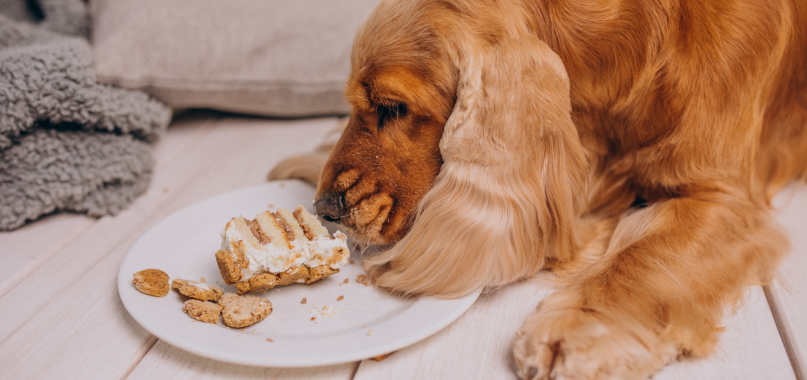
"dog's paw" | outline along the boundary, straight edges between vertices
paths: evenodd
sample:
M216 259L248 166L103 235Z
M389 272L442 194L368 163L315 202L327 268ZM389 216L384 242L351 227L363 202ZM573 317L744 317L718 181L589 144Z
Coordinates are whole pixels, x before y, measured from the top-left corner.
M622 380L645 379L677 357L677 350L673 344L664 342L654 333L640 327L635 330L628 331L595 312L588 312L578 309L571 309L550 312L541 311L529 317L522 328L518 331L513 351L518 373L522 379L535 380L596 380L617 379Z

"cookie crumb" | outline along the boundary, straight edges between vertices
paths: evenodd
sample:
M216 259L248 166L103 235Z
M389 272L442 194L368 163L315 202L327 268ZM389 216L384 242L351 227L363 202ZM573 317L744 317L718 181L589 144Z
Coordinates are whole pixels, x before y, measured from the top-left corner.
M394 352L389 352L391 353L388 353L376 356L371 358L371 359L376 361L380 361L384 359L393 353Z
M271 203L269 205L268 203L268 208L273 209L275 208L275 205Z
M370 337L373 335L373 330L371 329L367 332L367 336Z
M317 317L311 317L310 321L314 321L316 318Z
M307 304L307 298L304 297L300 302L302 304Z
M281 188L285 188L285 182L283 182L278 186Z
M167 193L169 190L169 188L168 187L164 187L163 189L163 193Z
M266 338L266 341L269 342L273 342L275 341L270 338Z
M355 262L355 261L351 259L350 261L349 259L349 264L354 264Z
M337 299L337 301L342 301L344 298L343 294L342 296L341 294Z
M342 282L345 284L349 283L349 278L344 278L346 279Z
M369 286L370 282L366 275L357 275L357 282L362 284L366 286Z
M202 283L206 283L206 281L205 277L200 277L200 282Z

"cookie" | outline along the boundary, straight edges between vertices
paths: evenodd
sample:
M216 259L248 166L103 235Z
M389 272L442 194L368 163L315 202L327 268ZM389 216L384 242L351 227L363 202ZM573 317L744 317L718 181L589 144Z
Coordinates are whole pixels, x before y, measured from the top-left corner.
M203 322L216 324L218 322L219 316L222 310L222 306L212 302L202 301L195 299L190 299L184 303L183 313L184 312L192 318Z
M278 274L278 285L286 285L294 283L305 283L309 276L309 271L306 265L300 265L295 267L290 268L286 271Z
M278 284L277 276L269 273L264 273L253 277L246 281L241 281L236 283L239 295L251 292L258 292L267 290L272 288Z
M221 298L219 302L223 307L221 314L225 325L235 328L240 328L248 326L258 322L262 320L272 312L272 306L270 301L257 297L248 295L242 296L231 293L227 293Z
M224 280L227 285L231 285L241 280L242 274L236 259L228 252L224 250L220 250L215 253L216 262L223 280Z
M189 280L177 279L172 281L172 287L178 290L183 295L196 299L204 301L218 301L224 293L221 289L200 282Z
M133 283L136 289L142 293L157 297L162 297L168 294L170 288L168 283L169 277L165 272L157 269L147 269L137 272L133 276Z
M326 265L322 265L317 267L309 269L309 276L305 283L310 284L321 280L330 275L340 272L340 269L334 269Z

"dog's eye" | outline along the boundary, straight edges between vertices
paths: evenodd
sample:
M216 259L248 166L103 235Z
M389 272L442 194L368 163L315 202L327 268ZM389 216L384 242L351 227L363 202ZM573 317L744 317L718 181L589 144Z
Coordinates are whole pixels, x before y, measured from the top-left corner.
M406 105L403 103L391 103L387 104L380 104L377 106L378 120L378 125L379 131L389 119L394 120L406 115Z

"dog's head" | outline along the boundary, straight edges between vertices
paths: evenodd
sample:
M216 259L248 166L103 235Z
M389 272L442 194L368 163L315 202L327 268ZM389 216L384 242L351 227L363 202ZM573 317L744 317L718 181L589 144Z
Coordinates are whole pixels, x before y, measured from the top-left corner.
M315 206L319 215L353 229L362 241L380 244L398 242L393 248L365 261L365 268L378 284L398 291L450 295L466 293L481 285L503 283L532 273L544 263L544 250L555 249L561 256L572 249L571 224L582 198L585 161L570 115L569 82L560 59L542 42L530 34L528 23L516 21L524 15L490 16L490 22L477 22L479 15L500 10L464 8L447 1L409 1L382 2L357 34L352 53L352 68L346 92L352 107L351 119L322 172Z
M376 12L357 35L352 52L352 68L345 94L352 107L350 120L322 173L316 200L316 212L327 220L340 222L370 243L383 244L400 240L410 228L415 207L432 185L443 163L439 145L444 126L454 105L456 88L456 74L450 64L445 45L432 29L406 22L400 8L397 12Z

